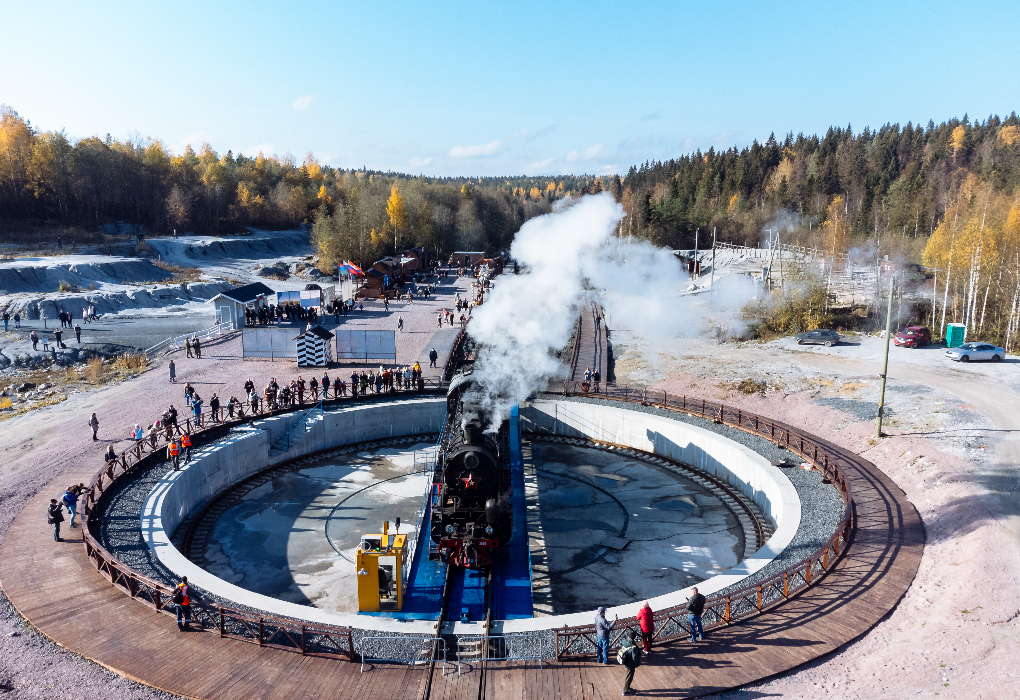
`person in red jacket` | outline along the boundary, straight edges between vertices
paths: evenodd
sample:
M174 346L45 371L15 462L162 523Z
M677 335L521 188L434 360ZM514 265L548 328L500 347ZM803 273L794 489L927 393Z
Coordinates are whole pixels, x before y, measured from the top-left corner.
M654 625L653 612L649 606L648 602L644 602L636 617L640 627L643 643L645 653L651 653L651 643L655 628Z

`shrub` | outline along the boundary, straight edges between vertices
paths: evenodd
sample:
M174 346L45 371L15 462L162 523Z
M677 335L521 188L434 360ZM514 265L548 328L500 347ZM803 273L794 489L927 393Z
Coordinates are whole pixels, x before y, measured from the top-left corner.
M157 260L152 263L158 267L171 273L173 276L171 281L176 284L198 281L202 272L197 268L180 266L161 260Z
M755 380L751 378L746 378L738 383L736 386L737 390L745 394L750 395L757 393L765 394L768 385L763 381Z
M88 362L83 373L86 380L95 384L100 384L104 377L104 367L102 358L98 356L93 356Z

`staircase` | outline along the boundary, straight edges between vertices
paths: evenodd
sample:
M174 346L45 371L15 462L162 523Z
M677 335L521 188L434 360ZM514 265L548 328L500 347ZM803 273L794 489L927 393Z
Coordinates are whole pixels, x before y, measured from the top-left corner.
M269 451L269 456L273 457L287 452L294 448L316 425L324 420L321 401L300 417L296 423L283 435L276 439L271 445Z

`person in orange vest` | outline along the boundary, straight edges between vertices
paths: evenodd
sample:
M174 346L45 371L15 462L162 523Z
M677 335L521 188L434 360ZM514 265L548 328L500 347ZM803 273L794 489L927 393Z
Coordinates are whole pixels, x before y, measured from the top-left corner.
M172 462L174 471L179 470L180 463L179 462L180 446L177 440L175 439L168 442L167 449L168 458Z
M190 593L186 576L182 576L181 581L175 588L171 599L176 607L178 631L184 631L190 628L191 611L190 600Z
M190 463L191 452L192 444L191 437L189 432L185 432L181 439L181 446L184 450L185 456L185 464Z

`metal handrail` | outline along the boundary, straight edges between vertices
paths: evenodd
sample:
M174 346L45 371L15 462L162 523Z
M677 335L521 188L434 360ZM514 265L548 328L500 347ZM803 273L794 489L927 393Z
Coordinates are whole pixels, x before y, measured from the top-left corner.
M309 415L317 410L321 418L323 411L323 402L325 398L319 400L317 404L313 405L312 408L300 415L298 419L285 434L281 439L286 439L287 443L285 451L289 450L291 445L290 435L298 428L302 428L302 434L307 431L306 422Z
M154 353L168 345L173 345L175 349L179 347L182 341L195 337L206 338L223 333L225 328L229 326L229 330L233 330L232 324L222 322L210 327L192 333L170 337L151 347L144 350L144 354L149 355Z
M735 427L770 440L807 460L834 484L846 506L842 520L824 546L790 567L757 583L708 599L703 616L706 629L758 614L817 582L843 554L852 531L852 487L838 461L843 455L833 453L815 438L770 419L719 403L693 397L624 386L609 385L598 397L674 410ZM554 628L556 643L555 658L591 653L596 645L594 625ZM689 635L686 606L678 606L654 612L655 627L653 639L659 642L673 641ZM638 629L636 618L621 620L618 633L610 642L615 645L628 629ZM564 396L588 396L579 382L564 382ZM577 652L571 649L578 643L585 648Z
M538 660L541 669L545 668L543 662L548 635L544 632L504 635L466 635L457 637L457 671L461 674L461 664L474 661ZM464 645L478 645L478 651L464 649Z
M443 662L442 676L446 674L447 658L447 649L445 640L441 637L408 635L406 636L367 636L361 638L361 673L364 673L365 662L377 661L393 663L401 663L414 664L426 662L430 663L439 656ZM417 640L423 643L423 647L413 658L409 655L404 657L371 657L366 654L369 641L398 641L406 644ZM425 648L426 643L429 648Z

